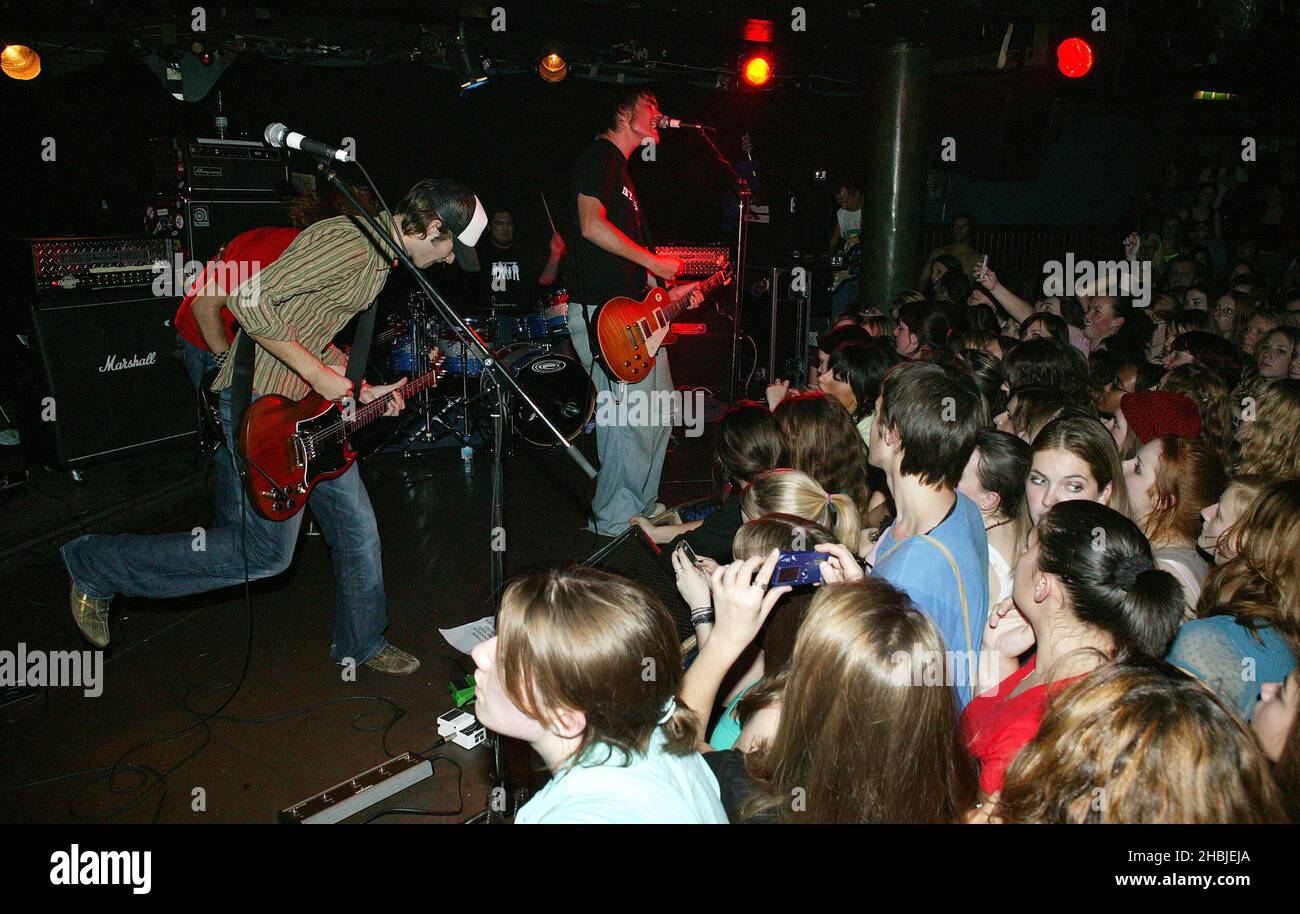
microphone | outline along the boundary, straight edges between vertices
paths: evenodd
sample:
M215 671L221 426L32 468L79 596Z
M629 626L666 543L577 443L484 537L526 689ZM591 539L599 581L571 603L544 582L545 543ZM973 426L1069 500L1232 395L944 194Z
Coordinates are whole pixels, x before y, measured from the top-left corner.
M656 123L657 129L672 129L689 128L702 130L707 129L703 124L687 122L665 116L661 116Z
M290 148L328 159L333 159L343 162L350 161L349 153L341 148L307 138L303 134L290 131L286 125L276 122L267 125L264 132L264 139L267 144L275 148Z

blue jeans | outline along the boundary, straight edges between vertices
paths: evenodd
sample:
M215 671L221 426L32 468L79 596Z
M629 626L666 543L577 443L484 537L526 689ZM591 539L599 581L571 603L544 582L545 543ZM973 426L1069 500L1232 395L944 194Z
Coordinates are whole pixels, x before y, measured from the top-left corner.
M213 526L203 531L150 535L131 534L82 536L62 546L61 555L76 585L89 595L106 599L118 594L156 598L181 597L236 585L272 576L287 569L293 556L304 513L282 522L266 521L248 503L231 458L230 392L223 391L220 398L226 445L213 456L227 465L217 476L216 515ZM387 644L383 634L388 624L379 535L373 509L356 464L340 477L317 484L308 502L331 549L336 581L335 622L331 657L338 662L348 658L359 664L377 655ZM247 568L243 557L246 532Z
M591 511L594 518L594 533L615 537L626 530L631 517L641 514L656 501L668 442L672 431L669 425L649 423L637 425L603 425L598 421L596 427L597 451L600 464ZM593 366L586 326L576 304L570 303L568 323L572 345L583 365L591 374L599 402L602 397L615 397L619 403L629 393L672 392L674 388L669 368L668 349L660 349L651 376L633 384L624 384L613 379L600 366ZM588 307L590 321L596 309Z

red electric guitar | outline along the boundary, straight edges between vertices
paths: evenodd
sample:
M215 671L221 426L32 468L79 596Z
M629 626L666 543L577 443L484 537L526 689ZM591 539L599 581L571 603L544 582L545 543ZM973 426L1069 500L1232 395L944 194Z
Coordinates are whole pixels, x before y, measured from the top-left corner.
M244 482L250 501L259 515L275 522L289 519L304 507L314 486L320 481L337 477L349 470L357 455L348 442L352 433L382 416L394 393L390 393L365 404L350 403L346 410L339 402L328 401L313 391L297 402L281 395L264 395L248 406L237 439L248 469ZM409 381L399 392L406 399L433 385L444 372L440 360L433 370Z
M672 320L687 309L689 294L656 286L640 301L626 296L618 296L606 302L597 314L595 330L598 345L604 365L611 375L626 383L634 383L648 377L655 364L658 350L673 341L669 338ZM704 295L732 281L730 270L726 269L699 283L698 290Z

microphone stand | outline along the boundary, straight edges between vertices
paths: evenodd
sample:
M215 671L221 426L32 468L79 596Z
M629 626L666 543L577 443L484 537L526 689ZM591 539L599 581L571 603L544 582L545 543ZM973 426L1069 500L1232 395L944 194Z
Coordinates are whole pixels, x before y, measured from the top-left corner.
M331 159L318 155L317 169L349 202L407 271L463 344L462 358L467 359L471 349L480 355L485 375L491 379L497 393L493 414L495 437L493 453L491 523L494 533L489 544L490 558L490 587L494 605L499 599L504 583L503 551L495 548L495 531L504 529L504 492L502 457L507 418L510 413L510 396L517 396L541 419L564 451L589 478L596 478L596 471L577 447L565 438L541 409L520 386L512 373L499 363L492 351L437 292L411 260L402 244L361 205L337 174ZM493 811L511 816L514 811L515 792L509 780L502 753L502 738L498 735L495 741L494 762L496 784L505 792L505 808L499 811L490 809L486 813L491 820ZM382 198L374 187L377 198Z
M713 128L701 127L697 130L711 148L715 157L729 172L738 189L738 227L737 232L735 281L733 291L734 310L730 368L729 403L736 401L741 334L741 323L743 304L743 291L748 254L749 214L752 197L752 191L747 180L736 171L732 162L726 158L708 133Z

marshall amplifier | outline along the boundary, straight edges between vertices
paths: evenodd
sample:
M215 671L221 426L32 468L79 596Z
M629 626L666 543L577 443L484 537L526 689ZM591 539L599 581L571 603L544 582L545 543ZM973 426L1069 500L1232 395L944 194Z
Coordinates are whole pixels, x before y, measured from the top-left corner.
M286 150L273 148L260 142L235 140L170 138L153 140L155 190L161 196L179 195L184 197L259 194L281 195L288 191L290 183Z
M43 390L27 412L38 416L55 464L64 468L75 468L112 459L155 446L180 443L195 437L198 431L194 389L175 354L177 336L172 322L180 299L152 295L150 290L114 289L36 298L30 313L32 336Z

